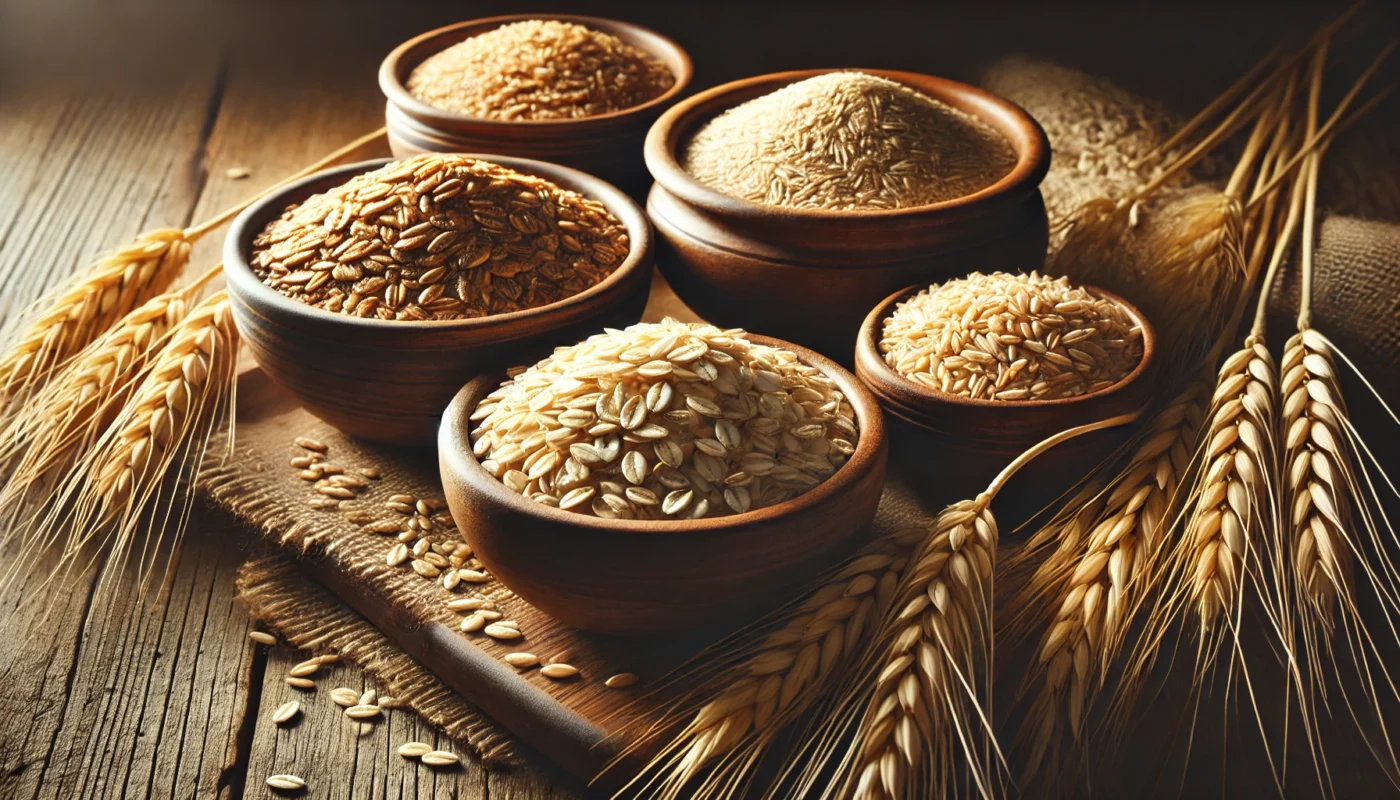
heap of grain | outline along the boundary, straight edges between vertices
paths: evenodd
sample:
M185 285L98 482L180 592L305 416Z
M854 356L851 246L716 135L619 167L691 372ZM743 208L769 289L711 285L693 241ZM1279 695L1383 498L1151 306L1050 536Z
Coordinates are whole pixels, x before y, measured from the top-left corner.
M551 20L529 20L509 24L467 39L428 57L412 71L405 86L412 96L432 106L465 115L498 120L538 120L580 118L618 111L648 102L670 90L676 80L665 63L613 36L573 23Z
M254 239L251 265L263 282L293 299L342 314L388 320L450 320L504 313L553 303L591 287L611 273L629 254L629 238L623 225L598 202L539 178L464 156L429 153L356 176L345 183L290 207Z
M744 331L668 320L595 335L515 374L474 409L473 451L486 469L513 490L543 504L612 519L703 518L743 512L780 503L813 488L836 471L854 451L858 433L851 406L829 378L790 351L751 343Z
M1071 285L1065 278L1000 273L976 274L930 287L898 305L884 323L879 348L887 363L901 375L943 392L983 400L1012 401L1053 399L1080 395L1111 386L1129 374L1142 360L1142 329L1120 304Z
M976 119L895 81L856 72L834 72L803 80L730 109L707 123L685 144L683 167L696 178L723 193L762 204L808 209L845 210L909 208L954 199L986 188L1010 172L1017 158L1003 136Z

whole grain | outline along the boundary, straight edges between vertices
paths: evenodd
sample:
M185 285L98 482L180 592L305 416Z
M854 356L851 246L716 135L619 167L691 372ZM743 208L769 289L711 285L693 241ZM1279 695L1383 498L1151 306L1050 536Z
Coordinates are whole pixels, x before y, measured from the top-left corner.
M358 175L343 184L290 207L255 237L250 265L263 282L292 299L347 316L409 321L473 318L548 305L588 289L611 274L630 252L627 230L600 203L537 177L462 155L426 154Z
M766 205L825 210L889 209L914 207L954 199L982 190L1010 172L1017 159L1007 139L975 118L893 80L856 72L834 72L799 81L731 108L708 122L683 146L682 166L700 181L726 194Z
M424 59L410 74L405 86L413 96L431 106L465 115L500 120L538 120L579 118L623 110L657 98L673 86L676 80L665 63L611 35L574 23L555 20L528 20L508 24L469 38Z
M1077 396L1112 386L1131 372L1143 358L1142 330L1121 304L1071 285L1067 279L997 272L989 274L976 273L929 288L900 303L883 322L879 350L896 373L944 393L985 400L1006 401L1042 400Z

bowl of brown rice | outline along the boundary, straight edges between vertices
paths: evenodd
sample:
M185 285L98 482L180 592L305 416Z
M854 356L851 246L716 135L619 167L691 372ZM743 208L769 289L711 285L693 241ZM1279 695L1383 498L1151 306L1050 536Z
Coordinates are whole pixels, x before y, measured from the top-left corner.
M720 324L753 327L846 360L865 312L893 290L963 274L988 263L1040 263L1047 243L1047 222L1039 185L1049 167L1050 149L1043 130L1025 111L1008 101L971 86L934 76L884 70L808 70L765 75L725 84L684 99L660 117L648 135L644 154L654 182L646 206L659 235L658 265L679 295L701 315Z
M501 156L429 154L399 161L381 159L329 169L275 190L242 213L232 224L224 249L225 270L237 327L258 365L314 414L357 438L393 444L422 445L432 443L442 412L458 389L475 375L533 357L599 326L627 325L639 318L652 280L652 231L643 211L620 190L597 178L554 164Z
M921 284L895 292L868 312L855 346L855 372L890 417L902 446L927 474L946 485L980 488L1016 455L1058 431L1136 410L1151 397L1156 334L1142 313L1124 299L1105 290L1037 274L976 273L933 285ZM1075 438L1028 465L1016 482L1063 488L1063 480L1076 478L1113 449L1123 432L1107 431Z
M575 627L607 633L632 634L694 627L775 601L857 545L875 513L884 483L887 444L880 407L855 376L811 350L742 331L666 320L596 333L526 368L476 379L463 388L443 417L438 450L444 492L464 537L491 573L531 604Z
M647 177L640 150L650 124L686 90L692 75L691 59L676 43L661 34L627 22L568 14L520 14L470 20L430 31L404 42L383 60L378 81L387 100L386 123L391 149L399 158L424 152L487 152L559 163L596 175L634 194L645 188Z

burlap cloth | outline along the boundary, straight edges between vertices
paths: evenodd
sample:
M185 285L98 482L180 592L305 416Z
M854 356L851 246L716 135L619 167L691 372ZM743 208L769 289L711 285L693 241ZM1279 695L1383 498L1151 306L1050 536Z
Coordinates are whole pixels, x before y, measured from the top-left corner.
M312 511L300 499L270 495L261 489L261 466L246 459L235 459L204 476L214 502L234 513L265 539L267 552L250 560L239 573L239 589L252 614L291 645L317 652L335 652L355 662L399 700L491 766L511 763L515 754L510 735L403 653L364 619L300 572L292 562L309 554L336 553L335 561L391 602L424 620L452 622L430 583L384 565L384 539L367 535L340 515ZM985 77L987 87L1023 105L1045 126L1055 155L1043 188L1053 223L1094 195L1119 193L1141 179L1128 165L1172 130L1175 121L1163 110L1099 78L1048 64L1014 58L998 63ZM1392 403L1397 396L1397 361L1400 357L1400 225L1333 214L1321 226L1315 293L1314 323L1351 356ZM1373 141L1363 144L1369 168L1362 170L1347 162L1349 148L1338 147L1330 157L1333 166L1322 194L1323 202L1390 220L1400 219L1394 153ZM332 448L355 447L361 458L381 467L405 492L426 496L441 494L430 464L406 465L402 454L349 443L327 428L320 432ZM891 491L881 509L882 526L927 516L932 501ZM1288 333L1296 313L1297 281L1290 274L1275 293L1270 306L1276 332ZM659 295L648 309L648 317L688 313L674 298ZM1199 180L1211 180L1216 167L1207 164ZM503 588L492 584L486 591L509 596ZM1349 397L1363 390L1348 383ZM278 458L270 462L272 469L284 468ZM1378 165L1377 152L1390 159Z

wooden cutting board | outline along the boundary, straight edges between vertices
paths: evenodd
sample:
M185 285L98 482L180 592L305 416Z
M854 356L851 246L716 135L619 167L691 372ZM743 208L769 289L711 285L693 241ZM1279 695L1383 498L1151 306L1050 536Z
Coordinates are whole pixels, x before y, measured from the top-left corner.
M655 721L670 694L652 690L660 679L705 647L747 623L742 619L679 635L638 638L607 637L571 629L528 605L499 583L462 584L449 592L439 581L420 576L405 564L390 567L385 560L398 538L365 531L367 523L404 518L385 505L393 495L404 494L433 503L442 499L435 452L430 449L397 449L350 439L317 419L252 364L239 375L235 455L206 471L202 485L214 504L271 543L293 555L304 571L328 588L442 680L543 755L580 778L591 779L617 754L618 740L608 738L629 721ZM326 461L353 473L367 467L380 475L335 508L312 507L327 500L289 461L309 452L294 442L301 436L327 445ZM448 599L473 596L488 598L507 618L518 622L524 638L506 643L457 630L463 614L446 608ZM926 522L946 498L933 498L926 506L899 489L897 479L886 490L873 530L890 530ZM500 661L504 654L529 651L548 661L564 661L578 668L580 676L560 682L543 677L538 669L520 671ZM646 318L694 317L658 278ZM442 542L459 541L445 510L434 518L433 537ZM604 680L623 671L640 675L641 683L628 689L607 689Z

